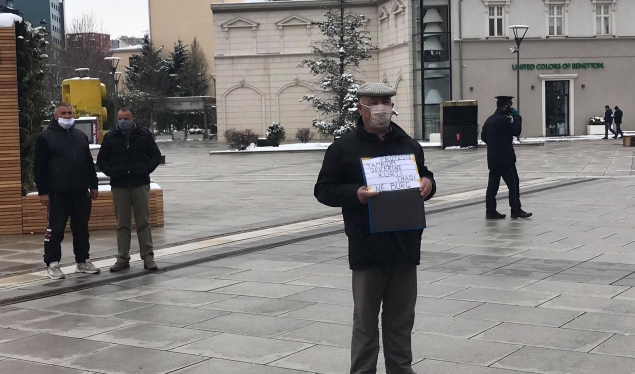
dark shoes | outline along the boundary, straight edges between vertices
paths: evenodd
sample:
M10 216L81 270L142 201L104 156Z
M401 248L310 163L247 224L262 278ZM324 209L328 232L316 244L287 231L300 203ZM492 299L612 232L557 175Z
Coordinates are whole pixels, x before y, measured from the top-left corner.
M125 262L118 260L115 265L114 265L110 268L110 272L117 272L131 268L129 262L125 261Z
M530 213L526 212L521 209L518 210L518 211L511 214L511 218L513 219L522 218L528 218L532 216L532 213Z
M608 139L608 137L604 137L601 139Z
M147 256L144 260L144 269L149 270L155 271L158 270L158 267L154 260L153 256Z
M492 211L494 212L486 212L486 219L490 220L501 219L505 219L507 215L503 214L502 214L496 211Z

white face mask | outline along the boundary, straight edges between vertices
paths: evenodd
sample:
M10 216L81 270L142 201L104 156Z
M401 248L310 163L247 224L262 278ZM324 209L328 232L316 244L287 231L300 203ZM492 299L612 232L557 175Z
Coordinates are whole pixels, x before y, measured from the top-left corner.
M74 124L75 120L71 118L72 119L59 118L58 121L59 125L63 128L67 130L71 128Z
M359 104L365 107L370 109L371 115L369 125L374 128L381 129L387 128L390 124L391 119L393 112L392 105L388 104L381 104L370 106Z

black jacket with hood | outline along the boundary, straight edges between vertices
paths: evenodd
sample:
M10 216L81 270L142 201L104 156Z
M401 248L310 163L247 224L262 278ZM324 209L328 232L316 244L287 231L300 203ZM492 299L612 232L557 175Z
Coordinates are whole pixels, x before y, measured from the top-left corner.
M89 143L87 135L77 129L73 128L66 130L59 125L57 121L52 121L48 126L38 137L35 144L34 173L35 181L39 195L46 195L60 193L81 193L98 188L98 180L93 159L89 147Z
M326 152L321 170L313 192L318 201L328 206L342 208L346 234L349 240L349 263L352 270L379 266L416 265L420 264L420 255L422 230L412 230L370 234L370 227L368 206L359 202L356 191L365 184L360 158L407 154L415 154L420 176L430 179L434 187L428 199L436 193L436 185L432 174L424 164L424 154L422 146L410 137L397 124L391 123L391 130L382 140L376 135L365 130L361 118L357 124L357 130L343 136L332 144Z
M161 159L161 153L151 133L144 129L135 126L131 131L128 137L119 127L105 136L100 149L97 159L97 163L102 172L110 177L110 183L112 187L133 187L150 184L150 174L159 166Z

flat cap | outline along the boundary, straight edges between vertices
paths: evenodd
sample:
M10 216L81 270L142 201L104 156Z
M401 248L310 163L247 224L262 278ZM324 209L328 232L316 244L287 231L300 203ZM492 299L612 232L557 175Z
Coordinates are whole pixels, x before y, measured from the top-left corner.
M396 95L396 91L390 86L386 84L382 83L367 83L360 86L357 93L359 97L392 97Z

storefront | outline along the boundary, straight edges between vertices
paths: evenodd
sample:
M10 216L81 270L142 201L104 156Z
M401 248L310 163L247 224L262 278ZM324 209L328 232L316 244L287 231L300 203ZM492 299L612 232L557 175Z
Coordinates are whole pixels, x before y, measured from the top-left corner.
M627 14L635 12L635 2L594 0L586 0L574 7L563 1L547 0L526 2L517 0L451 0L453 26L461 22L461 27L452 27L452 96L454 100L477 100L479 104L479 123L483 123L495 110L495 96L504 95L517 96L516 75L520 72L520 97L514 100L524 119L523 136L575 136L588 134L589 118L603 115L605 105L624 109L624 130L635 130L635 121L629 121L628 113L635 95L635 76L632 72L635 65L635 24L628 20ZM520 65L516 64L516 54L510 52L510 47L515 45L509 26L515 24L525 24L531 27L521 46Z

